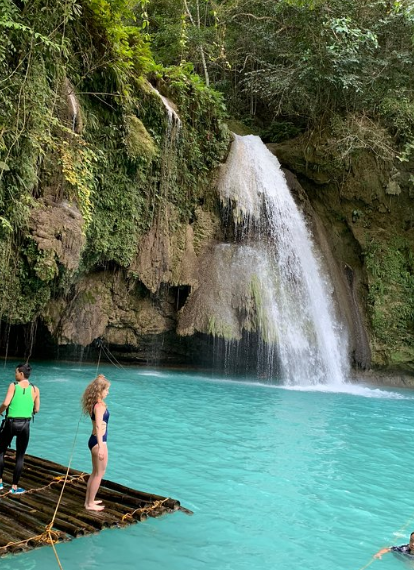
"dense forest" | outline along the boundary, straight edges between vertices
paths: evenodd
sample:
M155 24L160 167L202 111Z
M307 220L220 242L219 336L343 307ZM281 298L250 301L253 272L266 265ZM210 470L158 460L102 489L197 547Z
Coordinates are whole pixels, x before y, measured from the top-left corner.
M353 268L357 281L357 294L371 346L374 366L414 371L414 25L414 6L410 0L226 0L66 0L58 3L45 0L0 0L0 351L20 354L47 338L52 344L89 346L100 336L111 346L147 347L151 335L173 335L179 311L197 281L195 260L212 241L221 237L220 206L214 191L215 170L225 159L232 132L259 134L289 170L295 173L322 221L331 231L332 247L339 262ZM171 131L180 128L179 142Z

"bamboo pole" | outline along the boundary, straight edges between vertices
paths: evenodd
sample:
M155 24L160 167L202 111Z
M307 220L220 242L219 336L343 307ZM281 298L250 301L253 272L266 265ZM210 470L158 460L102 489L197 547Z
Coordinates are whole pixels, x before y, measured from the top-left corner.
M58 512L55 518L54 528L61 530L74 537L96 533L96 528L68 514L62 514ZM45 525L45 526L51 522L54 512L51 508L44 508L44 505L39 505L37 501L33 501L30 497L26 497L25 502L32 508L36 510L36 515Z
M8 553L19 552L40 546L49 542L48 529L53 520L52 537L62 542L83 534L92 534L109 527L119 527L176 510L191 513L173 499L135 490L107 480L103 480L98 494L105 504L105 509L101 511L90 511L85 509L84 504L87 480L89 475L75 469L68 469L62 465L26 454L23 477L26 493L16 496L4 494L0 503L0 557ZM4 475L4 483L11 483L14 455L9 449L6 454L6 467ZM67 472L68 478L62 495L62 488Z

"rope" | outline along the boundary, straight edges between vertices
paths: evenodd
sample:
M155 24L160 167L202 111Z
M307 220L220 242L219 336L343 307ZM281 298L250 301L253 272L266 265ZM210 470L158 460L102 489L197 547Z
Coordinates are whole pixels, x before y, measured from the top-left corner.
M101 346L106 356L112 365L116 367L117 368L121 369L125 368L122 365L103 343L102 342Z
M60 570L63 570L55 545L55 542L57 542L57 540L53 540L52 533L56 531L52 531L52 525L50 524L46 527L47 531L47 534L52 548L55 555L56 560Z
M12 546L17 546L23 544L27 545L30 542L34 542L50 544L54 552L59 569L63 570L55 545L59 540L60 536L60 532L54 531L53 527L63 495L66 484L76 481L84 482L86 472L79 475L69 477L69 472L72 461L82 413L79 418L71 451L67 469L65 475L61 475L54 477L52 481L45 486L27 490L25 494L33 494L39 492L57 484L63 483L61 491L51 520L49 524L45 526L45 531L41 534L22 541L14 542L10 542L4 546L0 547L0 551L5 550ZM96 372L98 373L101 360L102 350L110 362L117 368L123 369L124 368L110 351L105 346L101 340ZM124 514L121 521L132 520L134 515L139 512L144 513L150 512L158 508L168 499L166 498L161 501L157 501L149 507L143 507L136 509L131 513ZM0 498L7 496L10 492L0 493ZM6 366L7 356L3 365Z
M100 364L102 348L102 344L100 344L100 349L98 359L96 371L96 375L98 375L99 368Z
M20 541L14 542L10 542L5 545L1 547L1 550L6 550L10 547L13 546L26 545L30 542L34 542L50 544L53 546L55 542L59 540L60 536L59 532L55 531L48 524L42 534Z
M133 520L133 518L136 513L145 514L150 512L160 507L165 502L170 499L169 498L165 498L165 499L157 501L156 501L150 506L141 507L136 509L130 513L127 513L121 517L121 522L125 522L127 520Z
M25 495L33 494L37 492L42 491L54 485L58 484L62 482L62 480L65 481L66 475L61 475L63 476L58 476L54 477L52 481L48 484L44 486L36 488L29 489L25 491ZM77 481L84 482L84 480L86 473L82 473L77 476L72 476L67 482L71 483ZM9 490L7 492L0 494L0 499L9 495Z
M364 570L370 566L376 559L374 558L372 558L369 562L360 568L359 570Z
M41 545L50 545L54 552L60 570L63 570L55 546L62 537L62 531L52 530L54 518L49 524L45 526L45 530L40 534L24 540L13 542L11 541L4 546L0 547L0 551L6 551L11 547L15 547L23 545L27 546L29 542ZM121 523L129 521L134 522L134 515L141 513L143 514L150 513L161 507L170 498L164 498L164 499L156 501L149 506L140 507L134 510L130 513L126 513L120 520ZM80 480L82 480L85 474L83 473L76 477L72 477L69 482ZM60 476L55 478L56 480L49 483L51 484L61 483L65 476ZM47 488L50 484L46 486L38 489L33 489L25 493L33 492ZM55 517L59 505L58 501L54 517Z
M41 534L22 541L14 542L10 542L1 548L0 550L7 550L8 547L13 546L17 546L23 544L27 544L30 542L34 542L50 544L54 552L59 569L63 570L55 545L59 540L61 534L52 528L59 508L65 487L68 481L71 483L75 481L84 481L85 473L81 473L80 475L69 477L69 471L73 456L76 441L78 433L81 417L80 415L74 439L68 466L65 475L56 476L50 483L42 487L27 490L25 494L32 494L43 490L54 485L59 484L63 482L62 488L51 520L49 524L45 526L45 531ZM0 498L8 495L8 492L0 495Z
M414 519L414 513L413 516L410 517L403 526L399 528L396 532L399 533L405 530ZM359 570L364 570L370 566L371 564L377 560L377 558L373 557L368 563L358 569Z
M66 473L64 477L60 476L56 477L55 480L46 485L44 488L50 487L53 483L60 483L62 479L64 479L60 495L51 521L45 528L45 532L48 537L48 541L51 545L54 551L55 556L60 569L63 570L56 549L54 545L57 540L53 540L52 533L52 529L63 495L66 484L68 481L69 472L72 461L80 423L82 415L82 412L79 417L71 452ZM107 353L109 360L116 366L109 356L110 352L105 347L101 341L100 347L100 351L97 366L97 373L99 368L102 348ZM82 473L80 476L72 477L69 481L80 480L84 481L85 473ZM119 367L122 368L122 364L118 363ZM117 362L115 357L112 358ZM33 492L37 490L32 490Z
M79 428L81 417L80 415L75 433L75 436L73 441L72 448L67 469L66 472L60 495L56 506L52 519L49 525L51 527L53 526L60 504L63 494L68 478L71 463L73 458L74 450L79 429Z
M96 374L98 374L101 359L102 351L106 357L111 364L116 368L122 369L124 368L122 365L110 351L105 345L103 340L100 338L95 341L97 346L99 347L99 353L96 371Z

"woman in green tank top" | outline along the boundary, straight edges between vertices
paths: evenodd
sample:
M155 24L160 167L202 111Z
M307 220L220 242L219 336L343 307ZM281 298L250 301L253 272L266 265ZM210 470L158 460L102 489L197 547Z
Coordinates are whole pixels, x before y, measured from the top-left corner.
M0 414L7 410L6 416L0 436L0 492L4 488L2 479L4 467L4 454L14 437L16 437L16 463L13 475L13 482L9 493L16 494L24 493L24 489L17 486L23 469L24 457L30 437L30 421L33 415L39 411L40 405L40 394L39 389L29 382L31 367L29 364L21 364L16 368L15 375L16 382L10 384L5 398L3 402L0 406Z

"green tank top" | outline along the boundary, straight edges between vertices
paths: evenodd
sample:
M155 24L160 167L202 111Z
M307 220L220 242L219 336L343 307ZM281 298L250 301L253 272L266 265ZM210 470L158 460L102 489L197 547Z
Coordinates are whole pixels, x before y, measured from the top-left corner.
M15 392L10 404L8 408L7 417L12 418L31 418L33 414L34 402L32 396L32 384L25 388L21 387L18 383L15 386Z

